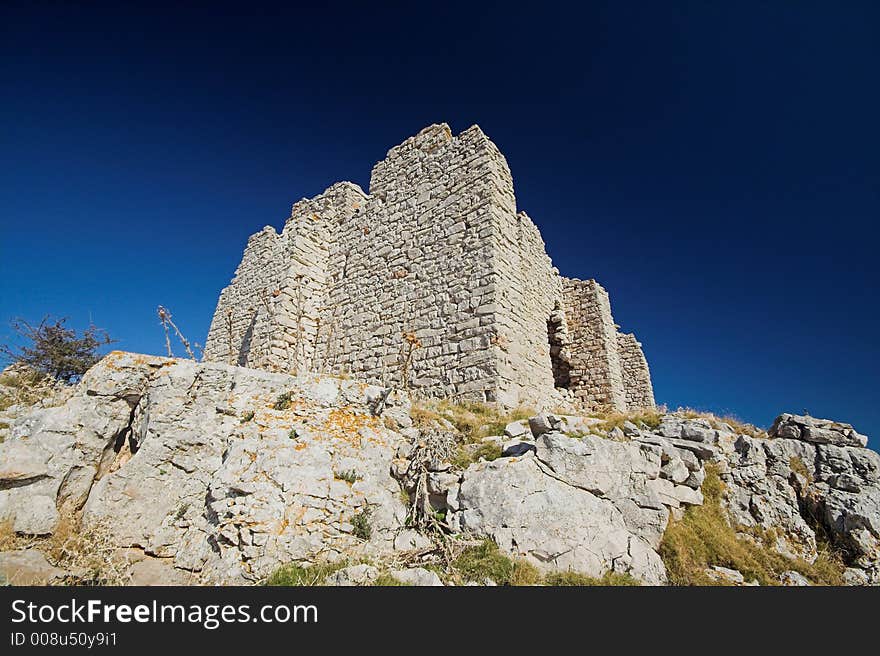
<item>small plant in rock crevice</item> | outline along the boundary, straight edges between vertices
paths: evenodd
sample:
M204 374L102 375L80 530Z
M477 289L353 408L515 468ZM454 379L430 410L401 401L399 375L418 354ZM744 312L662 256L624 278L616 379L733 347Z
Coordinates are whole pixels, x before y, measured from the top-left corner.
M351 484L355 483L363 478L359 473L353 470L346 470L341 472L335 472L334 475L337 480L342 480L347 482Z
M365 508L352 516L350 524L353 526L352 535L362 540L367 541L372 537L371 516L372 512L369 508Z
M273 409L282 411L289 409L292 405L293 392L287 391L279 395L273 405Z

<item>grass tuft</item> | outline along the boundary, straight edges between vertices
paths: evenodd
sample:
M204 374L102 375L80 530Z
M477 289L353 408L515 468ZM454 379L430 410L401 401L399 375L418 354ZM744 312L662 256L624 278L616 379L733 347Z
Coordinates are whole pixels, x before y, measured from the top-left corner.
M655 429L659 427L662 414L659 410L651 408L644 408L625 412L610 411L606 412L595 412L590 414L603 420L602 428L607 431L611 431L615 428L622 428L625 422L629 421L638 426L642 423L651 429Z
M575 572L564 572L548 574L545 578L545 585L554 586L641 586L640 582L629 574L612 572L610 571L599 578L591 577Z
M362 540L367 541L372 537L372 528L370 523L371 511L367 508L353 515L351 521L353 528L352 534L356 537Z
M348 470L340 472L333 472L336 479L345 481L349 483L353 484L363 478L360 474L353 470Z
M276 410L286 410L290 408L292 404L293 393L289 391L283 393L278 396L272 407Z
M487 578L502 586L538 585L541 581L541 575L534 566L523 560L514 560L500 553L497 545L492 540L484 540L480 545L468 547L453 561L452 568L460 577L463 581L483 583Z
M476 402L455 402L449 399L438 401L431 400L414 403L411 409L411 416L416 426L423 427L443 419L451 423L459 434L460 440L465 443L475 443L484 437L503 434L504 429L508 423L528 418L536 413L532 408L520 407L509 411L492 404Z
M332 563L322 563L311 565L304 565L296 563L291 563L281 566L266 579L264 586L312 586L323 585L327 577L347 565L346 560Z
M476 449L471 445L460 445L452 459L452 465L456 468L464 470L472 464L478 462L481 457L488 461L492 461L502 456L502 448L497 444L489 442L479 445Z

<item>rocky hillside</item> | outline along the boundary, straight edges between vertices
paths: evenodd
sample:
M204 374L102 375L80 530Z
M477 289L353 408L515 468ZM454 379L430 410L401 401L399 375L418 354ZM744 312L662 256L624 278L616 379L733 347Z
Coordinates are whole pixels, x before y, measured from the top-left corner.
M504 417L489 409L438 404L412 406L406 394L333 377L283 375L225 365L114 352L90 370L62 405L17 411L0 444L0 572L9 582L238 584L259 582L353 584L402 582L406 584L603 582L773 584L880 583L880 458L849 424L783 414L766 433L682 413L605 417L541 414Z

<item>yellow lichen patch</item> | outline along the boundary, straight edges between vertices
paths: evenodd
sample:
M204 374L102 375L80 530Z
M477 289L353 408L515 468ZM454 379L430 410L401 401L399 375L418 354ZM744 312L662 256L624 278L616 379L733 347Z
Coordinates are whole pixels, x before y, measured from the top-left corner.
M361 437L358 431L362 428L378 429L380 426L378 417L354 412L348 408L331 410L323 424L322 429L319 433L324 433L328 438L342 440L352 444L360 444Z

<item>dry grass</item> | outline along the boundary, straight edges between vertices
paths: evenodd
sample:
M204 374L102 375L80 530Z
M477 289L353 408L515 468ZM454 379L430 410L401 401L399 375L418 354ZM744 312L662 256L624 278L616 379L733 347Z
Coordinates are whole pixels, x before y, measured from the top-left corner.
M539 585L542 581L542 577L536 568L525 560L509 558L501 553L495 543L490 540L484 540L481 544L466 548L451 564L451 580L459 582L469 582L484 583L487 578L501 586L514 586Z
M291 563L280 567L262 583L266 586L293 586L297 587L308 586L319 586L324 584L327 577L351 563L343 560L332 563L321 563L310 565L303 565L296 563Z
M705 419L709 422L713 429L717 430L721 429L721 424L727 424L737 434L744 434L756 438L767 438L766 431L741 420L735 416L729 414L721 416L716 415L710 412L697 410L692 408L683 408L679 407L674 413L676 415L686 419Z
M842 583L843 566L839 558L827 549L820 550L819 558L812 564L800 559L791 559L776 552L770 545L772 536L752 532L758 539L752 540L740 536L728 520L727 513L721 505L724 488L716 467L707 464L705 481L702 488L705 501L703 505L689 507L680 521L671 520L664 535L659 552L666 566L670 581L673 585L719 585L706 575L706 569L712 566L722 566L740 571L747 581L756 580L762 585L778 585L781 573L791 570L799 572L816 584L838 585Z
M642 423L651 429L655 429L660 425L660 421L663 414L660 410L652 408L644 408L626 412L608 411L593 412L591 415L603 420L602 428L607 431L617 428L622 428L624 423L629 421L638 426Z
M63 583L77 585L125 585L130 578L127 572L130 562L118 556L119 550L113 540L109 528L101 524L84 527L72 516L62 516L53 534L48 536L20 536L14 532L11 522L0 523L0 550L16 550L34 548L43 553L52 564L71 573L70 577Z
M560 572L543 575L530 563L523 559L509 557L501 553L493 541L488 539L477 545L468 547L452 562L445 576L453 583L473 582L482 583L488 578L501 586L635 586L641 584L630 575L608 572L599 579L575 572Z
M27 406L32 405L50 397L54 394L53 382L51 378L22 366L12 366L0 373L0 411L6 410L13 405L22 405Z
M416 427L428 427L442 419L452 424L464 444L477 442L484 437L503 434L504 429L508 423L525 419L536 414L534 409L522 407L509 411L491 404L475 402L456 402L449 400L429 400L413 403L410 414Z
M795 455L795 456L790 457L789 462L790 469L797 474L803 477L807 481L807 485L813 482L813 477L811 472L807 466L801 458Z

